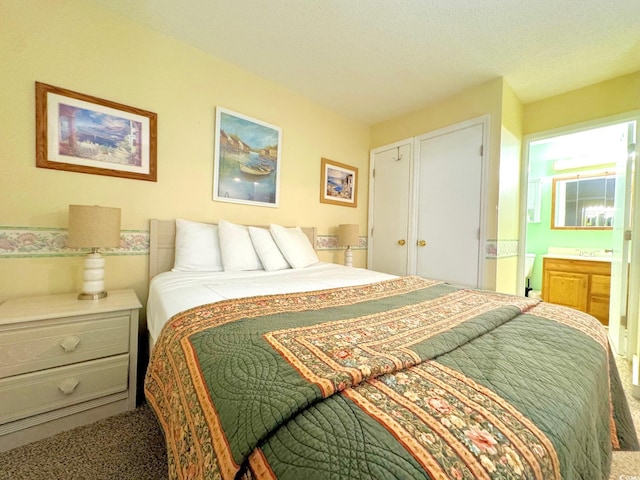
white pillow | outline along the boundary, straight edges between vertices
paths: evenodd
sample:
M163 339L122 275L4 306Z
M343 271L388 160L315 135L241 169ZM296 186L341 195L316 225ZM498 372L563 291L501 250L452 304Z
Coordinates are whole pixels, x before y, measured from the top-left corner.
M221 219L218 224L222 262L225 271L235 271L262 270L263 266L255 250L247 227L231 223Z
M320 261L308 238L299 227L286 228L279 225L271 224L270 231L278 247L289 264L295 269L304 268Z
M222 271L223 269L220 252L218 233L218 228L216 225L196 222L182 219L176 219L175 255L173 271Z
M262 228L250 226L248 228L251 240L260 260L266 271L276 271L291 268L276 244L269 230Z

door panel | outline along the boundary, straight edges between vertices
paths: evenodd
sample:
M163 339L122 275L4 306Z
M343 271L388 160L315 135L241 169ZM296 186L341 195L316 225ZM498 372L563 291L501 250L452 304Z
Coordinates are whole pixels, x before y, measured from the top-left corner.
M613 226L613 237L611 271L612 282L610 291L609 318L609 336L615 352L622 355L626 354L626 339L625 335L628 303L628 269L630 250L630 241L624 234L631 229L631 197L633 177L633 153L635 149L635 134L636 122L630 122L627 129L627 140L622 144L623 150L612 150L612 157L616 159L616 171L615 210Z
M374 153L372 164L375 174L371 186L372 203L370 207L369 222L370 234L370 257L369 268L373 270L396 275L407 275L407 268L409 203L412 156L412 150L410 142L402 145Z
M419 136L417 145L419 162L418 183L418 193L416 273L421 276L470 287L479 287L478 273L480 250L480 237L482 165L483 124L476 124L453 132L427 138Z

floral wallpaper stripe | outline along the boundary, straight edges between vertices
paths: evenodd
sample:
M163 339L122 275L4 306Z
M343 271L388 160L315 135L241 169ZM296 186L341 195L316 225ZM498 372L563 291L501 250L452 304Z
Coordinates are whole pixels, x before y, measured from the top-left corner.
M87 249L72 249L65 246L67 234L67 229L61 228L37 227L20 227L0 226L0 258L72 256L82 256L86 254ZM122 230L121 235L121 247L101 250L104 255L149 255L149 232L144 230ZM493 259L513 257L518 255L518 240L488 240L485 249L485 258ZM318 235L316 248L320 251L344 249L338 243L338 237L331 235ZM355 250L366 250L368 246L367 237L361 236L359 240L359 245L351 247Z
M329 236L317 235L316 242L317 243L316 248L318 250L343 250L345 247L338 245L338 236ZM352 246L352 250L366 250L368 241L367 237L359 237L359 244L356 246Z
M66 247L67 229L40 227L0 227L0 258L43 257L84 256L89 249L75 249ZM149 233L146 231L124 230L121 233L121 246L117 248L109 248L101 249L102 255L149 255Z
M518 240L487 240L485 255L487 259L495 259L512 257L516 257L518 254Z
M0 258L49 257L74 256L84 256L88 249L74 249L66 247L67 229L61 228L37 227L22 227L0 226ZM100 249L103 255L149 255L149 232L142 230L122 230L121 235L121 246L117 248ZM328 236L318 235L316 250L340 250L344 247L339 246L337 236ZM360 237L360 244L353 248L357 250L367 250L367 237Z

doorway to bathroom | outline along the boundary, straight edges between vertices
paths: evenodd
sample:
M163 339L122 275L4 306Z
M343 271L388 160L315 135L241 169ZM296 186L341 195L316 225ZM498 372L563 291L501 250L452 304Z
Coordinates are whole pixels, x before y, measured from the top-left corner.
M630 359L638 352L638 304L640 293L640 266L634 267L640 260L640 240L631 238L631 225L636 215L635 225L640 224L640 195L633 195L633 184L640 185L634 164L640 115L635 114L599 120L526 137L523 163L521 209L521 221L519 251L519 291L530 290L529 294L587 311L607 324L612 345L616 352ZM594 273L562 271L563 258L571 265L586 265L595 267ZM561 288L570 289L574 298L564 300ZM542 270L546 260L546 265L554 264L554 271ZM576 292L584 292L585 298L581 300ZM631 243L639 245L634 252Z

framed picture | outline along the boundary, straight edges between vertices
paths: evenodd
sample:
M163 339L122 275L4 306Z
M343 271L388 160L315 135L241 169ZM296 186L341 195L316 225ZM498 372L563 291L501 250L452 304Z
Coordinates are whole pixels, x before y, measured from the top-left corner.
M36 167L152 181L157 181L157 114L147 111L42 83L36 81Z
M320 200L322 203L326 203L353 207L357 207L357 181L358 169L354 167L324 158L321 159L321 177Z
M281 138L281 128L217 106L216 116L213 200L269 207L278 207L279 196Z

